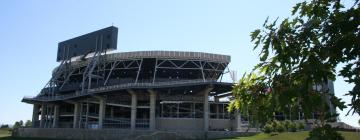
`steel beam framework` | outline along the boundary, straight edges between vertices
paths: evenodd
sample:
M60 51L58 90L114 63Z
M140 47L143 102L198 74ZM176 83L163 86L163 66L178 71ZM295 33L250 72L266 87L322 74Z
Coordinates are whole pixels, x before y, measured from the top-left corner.
M203 82L212 81L216 81L226 73L227 63L225 62L220 62L200 60L189 60L173 59L155 58L155 62L153 74L149 80L139 80L142 70L144 58L109 61L100 53L96 53L87 60L90 60L85 67L77 67L72 65L70 60L67 62L63 61L58 68L56 68L51 79L37 97L46 98L49 100L54 99L59 97L58 92L75 91L73 96L87 95L94 89L111 86L115 84L109 84L111 79L116 80L116 75L128 72L134 72L134 77L128 76L129 80L134 79L133 81L127 81L127 83L117 83L120 84L139 84L140 87L142 84L151 85L158 85L163 82L167 83L188 80L194 82L201 80ZM193 73L199 74L199 79L195 77L195 79L183 79L182 77L178 77L175 79L165 79L165 81L161 81L160 73L160 71L173 70L177 70L183 73ZM170 75L175 73L168 72Z

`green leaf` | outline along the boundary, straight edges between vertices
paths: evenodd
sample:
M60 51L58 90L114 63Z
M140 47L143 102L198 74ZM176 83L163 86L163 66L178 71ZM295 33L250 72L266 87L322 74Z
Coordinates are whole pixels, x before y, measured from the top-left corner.
M251 41L254 41L258 36L260 32L260 29L256 29L255 31L251 32L251 36L250 34L251 37Z
M293 7L292 14L293 15L297 12L299 8L302 4L303 3L298 3Z

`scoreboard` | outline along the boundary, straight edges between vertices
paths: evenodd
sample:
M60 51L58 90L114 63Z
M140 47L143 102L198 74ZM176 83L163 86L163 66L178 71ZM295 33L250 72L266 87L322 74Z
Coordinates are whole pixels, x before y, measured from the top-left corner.
M101 52L115 50L117 49L117 40L118 28L113 26L111 26L106 28L102 29L83 35L58 43L58 45L57 62L70 59L73 57L84 55L94 52Z

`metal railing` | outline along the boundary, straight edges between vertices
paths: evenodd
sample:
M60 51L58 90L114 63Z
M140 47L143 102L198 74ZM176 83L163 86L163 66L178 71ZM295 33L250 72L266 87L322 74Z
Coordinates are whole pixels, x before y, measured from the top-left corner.
M215 119L233 119L234 118L233 114L232 114L225 112L227 113L210 113L210 118Z
M192 52L172 51L136 51L132 52L125 52L109 54L105 55L104 59L109 61L113 61L125 59L147 58L151 57L152 58L175 59L192 60L202 60L215 61L228 63L231 61L231 57L227 55L223 55L215 54L200 52ZM87 61L78 61L72 62L72 66L80 66L78 67L84 66L88 63L89 59L85 60Z
M103 128L121 128L126 129L130 128L131 124L129 123L131 123L131 119L129 118L105 118L107 119L103 124Z
M202 111L192 112L179 112L173 111L175 112L168 112L164 111L163 110L162 115L161 117L168 118L203 118L203 113Z
M143 129L145 129L149 128L149 119L141 119L137 118L136 121L136 128Z
M58 122L58 128L73 128L73 122Z

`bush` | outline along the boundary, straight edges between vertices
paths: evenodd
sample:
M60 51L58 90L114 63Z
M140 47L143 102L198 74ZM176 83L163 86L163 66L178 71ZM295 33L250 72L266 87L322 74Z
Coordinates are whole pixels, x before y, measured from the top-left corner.
M279 121L275 120L266 123L263 128L263 132L266 133L278 132L281 133L286 131L291 132L297 132L295 131L300 130L299 127L300 125L300 128L304 129L304 124L300 123L299 124L295 122L287 120L285 121Z
M286 130L289 131L290 130L290 126L292 122L288 120L285 120L283 123Z
M276 127L278 126L280 122L276 120L273 120L271 123L272 126L274 131L276 131Z
M305 128L305 127L304 123L299 122L297 125L299 131L300 130L304 130Z
M263 129L263 130L265 133L269 133L273 132L273 127L271 123L271 122L267 123L266 123Z
M344 137L340 136L342 135L335 130L337 129L331 128L332 127L328 124L327 124L322 127L318 127L313 129L309 134L309 137L305 140L344 140Z
M298 127L297 128L297 123L295 122L291 122L289 126L289 127L288 131L292 132L296 132Z
M285 131L285 128L284 123L276 120L275 121L274 120L272 124L274 125L272 125L274 130L275 131L280 133Z
M277 125L276 130L276 131L280 133L284 132L286 128L285 127L283 123L278 123L281 125Z

